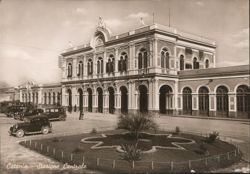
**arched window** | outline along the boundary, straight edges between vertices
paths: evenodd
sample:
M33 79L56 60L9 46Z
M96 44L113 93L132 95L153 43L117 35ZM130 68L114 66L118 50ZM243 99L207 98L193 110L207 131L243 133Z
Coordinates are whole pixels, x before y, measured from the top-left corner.
M148 57L146 49L142 48L139 53L138 56L138 68L140 69L149 67L148 66Z
M115 62L114 57L113 55L110 55L108 59L108 62L106 64L106 72L109 73L114 73Z
M237 88L237 111L240 112L246 113L246 114L250 112L250 91L249 87L245 85L242 85Z
M81 60L78 64L78 69L77 76L80 77L78 76L83 76L83 62Z
M68 77L72 77L72 64L70 63L68 63Z
M209 61L208 58L205 62L205 68L209 68Z
M169 53L167 49L166 48L162 48L164 49L161 51L161 68L169 68Z
M195 69L199 69L199 61L198 63L196 56L193 60L193 68Z
M184 70L184 56L182 54L180 57L180 70Z
M99 57L97 61L97 74L103 74L103 58L101 57Z
M127 69L127 60L128 58L127 53L123 52L120 57L120 60L118 62L118 71L120 72L124 72L125 71L126 73Z
M228 89L224 86L219 86L216 91L216 96L217 112L219 112L219 114L229 116L227 115L228 113Z
M92 75L93 73L93 63L92 59L89 59L88 62L87 66L88 74L88 75Z

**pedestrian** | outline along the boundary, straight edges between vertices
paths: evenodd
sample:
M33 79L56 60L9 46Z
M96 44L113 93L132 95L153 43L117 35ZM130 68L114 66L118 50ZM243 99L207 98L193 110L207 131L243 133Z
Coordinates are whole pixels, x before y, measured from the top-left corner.
M79 120L83 120L84 114L82 108L80 111Z

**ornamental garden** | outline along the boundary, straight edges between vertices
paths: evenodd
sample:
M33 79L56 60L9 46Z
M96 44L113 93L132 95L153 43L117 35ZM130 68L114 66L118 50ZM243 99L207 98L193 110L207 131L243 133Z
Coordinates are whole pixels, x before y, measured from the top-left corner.
M204 135L198 133L194 134L183 132L179 126L174 131L167 131L161 130L155 122L153 118L147 115L120 115L117 125L117 129L101 132L93 128L91 132L78 135L63 136L37 140L23 141L20 144L37 152L59 161L65 166L79 167L108 172L123 173L161 173L184 172L204 172L211 171L229 166L239 161L242 155L238 147L223 140L217 131Z

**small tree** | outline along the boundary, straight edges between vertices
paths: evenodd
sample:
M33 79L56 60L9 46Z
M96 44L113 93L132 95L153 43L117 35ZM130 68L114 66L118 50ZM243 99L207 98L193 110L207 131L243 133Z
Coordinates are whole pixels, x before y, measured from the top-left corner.
M136 142L138 142L138 140L140 132L147 130L153 129L155 131L159 128L152 118L148 115L137 115L131 114L133 115L120 115L118 122L118 126L116 126L120 129L123 129L127 130L136 138Z

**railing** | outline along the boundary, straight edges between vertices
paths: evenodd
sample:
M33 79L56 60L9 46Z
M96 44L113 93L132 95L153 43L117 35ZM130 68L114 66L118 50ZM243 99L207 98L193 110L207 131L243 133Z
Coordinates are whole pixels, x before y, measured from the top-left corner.
M200 171L206 171L211 168L215 169L224 167L237 161L241 158L242 154L239 148L237 147L233 150L226 153L209 156L202 158L192 160L182 161L153 161L155 160L149 161L133 161L129 162L124 160L119 159L115 159L99 158L85 156L83 153L72 153L66 152L61 149L57 149L51 146L43 144L37 140L26 140L19 143L28 149L34 150L42 154L53 158L65 164L73 166L79 166L83 168L87 167L87 168L91 169L108 171L125 172L135 173L139 171L149 173L155 173L155 172L159 173L164 172L162 173L171 172L190 172L191 170ZM196 134L202 135L202 133L198 133Z

